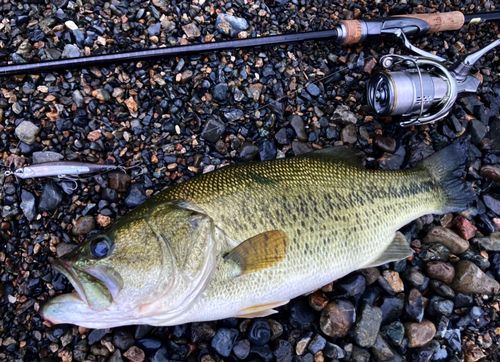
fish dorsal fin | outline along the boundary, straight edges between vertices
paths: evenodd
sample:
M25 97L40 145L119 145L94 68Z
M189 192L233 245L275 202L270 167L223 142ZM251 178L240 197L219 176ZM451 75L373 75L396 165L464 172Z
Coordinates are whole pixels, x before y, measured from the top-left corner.
M289 249L289 239L286 233L280 230L273 230L264 232L244 241L229 253L223 260L233 262L238 266L237 276L250 273L276 265L285 259Z
M397 231L393 240L386 250L374 261L363 267L366 268L371 267L375 267L386 263L391 262L397 261L408 257L412 255L413 251L408 244L403 234Z
M264 317L272 314L277 313L277 310L273 309L281 306L286 304L290 301L289 300L283 301L250 307L243 310L237 315L234 317L241 318L251 318Z
M353 149L345 147L331 147L311 152L301 156L314 159L318 159L327 161L338 160L350 165L358 167L363 168L361 160Z

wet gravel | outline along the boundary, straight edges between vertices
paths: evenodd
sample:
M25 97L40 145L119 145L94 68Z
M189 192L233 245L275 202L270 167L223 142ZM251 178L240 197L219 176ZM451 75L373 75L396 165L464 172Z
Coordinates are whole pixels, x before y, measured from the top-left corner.
M0 361L211 361L231 360L294 362L353 361L496 361L500 353L500 298L488 295L500 282L500 96L498 51L487 53L474 69L483 84L478 94L459 99L447 119L432 125L402 129L389 119L379 120L368 112L364 92L371 73L379 68L375 61L390 51L400 51L396 44L388 41L343 47L327 42L287 45L241 51L230 51L155 62L145 61L84 69L0 78L0 164L7 170L41 160L60 159L119 164L130 167L128 174L116 172L73 181L53 179L21 180L0 173L2 217L0 232ZM67 280L49 267L52 261L161 190L201 174L232 163L289 157L332 145L349 145L364 154L368 168L393 169L409 167L458 138L471 136L466 179L474 185L479 197L473 208L455 215L425 216L401 229L415 251L414 258L356 272L307 296L297 298L270 317L254 320L234 319L169 327L136 326L102 330L90 330L69 325L49 326L38 314L39 307L52 296L72 290ZM126 51L331 28L338 20L418 12L461 10L466 13L498 10L499 1L441 1L415 0L396 2L347 1L225 1L195 0L191 2L55 0L20 2L6 0L0 4L0 56L18 63ZM487 23L414 40L417 45L450 60L482 47L498 37L498 23Z

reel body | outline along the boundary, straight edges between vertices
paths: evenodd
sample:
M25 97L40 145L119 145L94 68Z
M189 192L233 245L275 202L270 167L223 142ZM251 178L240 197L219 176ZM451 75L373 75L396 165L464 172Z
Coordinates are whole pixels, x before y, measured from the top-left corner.
M403 40L403 44L408 50L418 53L420 56L411 56L392 54L385 55L380 59L380 63L386 70L376 73L367 85L367 96L368 104L374 113L381 117L394 116L403 116L405 120L400 125L405 127L424 124L440 120L448 115L459 94L464 93L476 93L481 81L469 73L475 62L487 52L500 44L500 40L496 40L486 47L454 63L450 63L437 56L423 51L409 44L403 32L396 32L396 36ZM401 64L406 69L390 71L395 64Z

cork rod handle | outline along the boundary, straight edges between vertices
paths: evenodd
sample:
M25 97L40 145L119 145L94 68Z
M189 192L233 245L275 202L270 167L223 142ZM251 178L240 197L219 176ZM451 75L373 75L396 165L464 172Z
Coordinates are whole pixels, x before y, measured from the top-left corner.
M442 31L458 30L463 26L465 22L465 18L462 12L458 11L451 12L442 13L426 14L418 14L402 15L400 16L414 18L422 20L428 23L430 27L430 29L428 33L432 33Z
M454 12L426 14L420 14L398 15L393 18L405 17L418 19L424 21L429 25L430 29L427 33L432 33L440 31L458 30L465 24L465 16L460 11L452 11ZM361 41L367 34L363 34L363 29L360 20L345 20L341 22L345 26L346 32L346 36L342 44L342 45L355 44Z

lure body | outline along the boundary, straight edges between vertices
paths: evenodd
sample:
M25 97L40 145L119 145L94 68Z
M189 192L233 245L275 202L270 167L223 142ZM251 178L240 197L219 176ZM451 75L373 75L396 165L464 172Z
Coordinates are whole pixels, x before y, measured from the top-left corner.
M107 172L117 169L120 166L103 164L98 164L74 161L53 161L51 162L47 162L21 167L12 172L6 172L7 176L11 174L22 179L43 177L64 176L91 174Z

